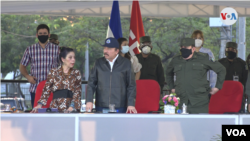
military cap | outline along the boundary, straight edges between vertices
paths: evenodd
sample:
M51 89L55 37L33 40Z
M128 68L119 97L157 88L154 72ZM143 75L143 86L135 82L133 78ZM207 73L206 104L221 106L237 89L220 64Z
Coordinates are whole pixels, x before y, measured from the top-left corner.
M227 48L231 47L232 48L237 49L237 43L233 42L227 42L226 47Z
M58 35L54 34L50 34L50 36L49 40L52 39L58 40Z
M147 42L151 42L150 36L142 36L144 37L140 37L140 43Z
M181 38L180 45L181 46L195 46L195 40L191 38L183 38L182 40Z

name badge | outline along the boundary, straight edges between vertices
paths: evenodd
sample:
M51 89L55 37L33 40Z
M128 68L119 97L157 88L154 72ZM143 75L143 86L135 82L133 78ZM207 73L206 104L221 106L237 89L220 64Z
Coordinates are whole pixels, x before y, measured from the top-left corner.
M233 77L233 81L239 81L239 76L238 75L234 75Z

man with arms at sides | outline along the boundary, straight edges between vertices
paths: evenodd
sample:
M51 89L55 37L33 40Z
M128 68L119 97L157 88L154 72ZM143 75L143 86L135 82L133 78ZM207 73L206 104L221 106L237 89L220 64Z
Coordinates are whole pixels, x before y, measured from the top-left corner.
M149 36L144 36L140 38L140 47L141 53L136 55L138 59L140 64L142 65L140 79L151 79L157 81L161 89L161 93L164 86L165 77L164 76L164 72L161 60L159 56L155 54L151 53L153 47L151 44L151 40Z
M45 24L41 24L37 27L37 31L36 36L38 38L39 42L28 47L25 51L22 59L20 65L19 69L22 75L31 83L30 86L29 91L31 95L31 99L32 109L34 105L35 94L37 85L42 81L46 80L48 74L52 68L56 68L58 66L59 60L59 47L49 42L48 41L48 40L50 36L50 32L49 27ZM29 74L26 68L29 63L31 64L31 69Z
M114 38L106 38L103 48L104 57L102 57L96 60L95 64L90 73L88 81L87 93L86 104L86 111L91 111L93 107L93 96L95 92L96 98L96 111L98 112L107 113L109 109L110 104L115 104L115 110L120 113L137 113L135 108L136 86L134 72L130 60L127 59L119 55L119 49L120 47L118 41Z
M226 57L219 60L219 61L226 69L226 73L225 80L232 80L241 82L244 88L244 92L245 92L247 78L248 76L248 67L245 61L238 57L237 56L237 43L233 42L227 42L226 47L225 53ZM244 93L242 99L241 111L243 112L245 109L245 104L246 94Z

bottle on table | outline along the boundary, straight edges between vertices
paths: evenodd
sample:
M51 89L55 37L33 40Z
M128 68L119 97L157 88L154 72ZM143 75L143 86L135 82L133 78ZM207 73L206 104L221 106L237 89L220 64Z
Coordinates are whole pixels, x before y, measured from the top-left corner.
M186 114L187 112L187 105L186 107L185 103L183 103L182 108L182 114Z

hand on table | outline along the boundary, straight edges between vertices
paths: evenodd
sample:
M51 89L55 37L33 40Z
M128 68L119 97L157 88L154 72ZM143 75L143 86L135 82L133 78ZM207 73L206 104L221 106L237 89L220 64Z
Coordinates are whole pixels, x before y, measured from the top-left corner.
M171 93L175 93L175 89L173 89L172 88Z
M43 105L39 104L37 106L32 109L31 113L37 113L38 109L43 107L41 106Z
M69 107L64 113L69 113L73 111L73 107Z
M137 111L134 106L128 106L126 113L137 113Z
M91 102L87 102L86 105L86 112L91 112L93 108L93 103Z

